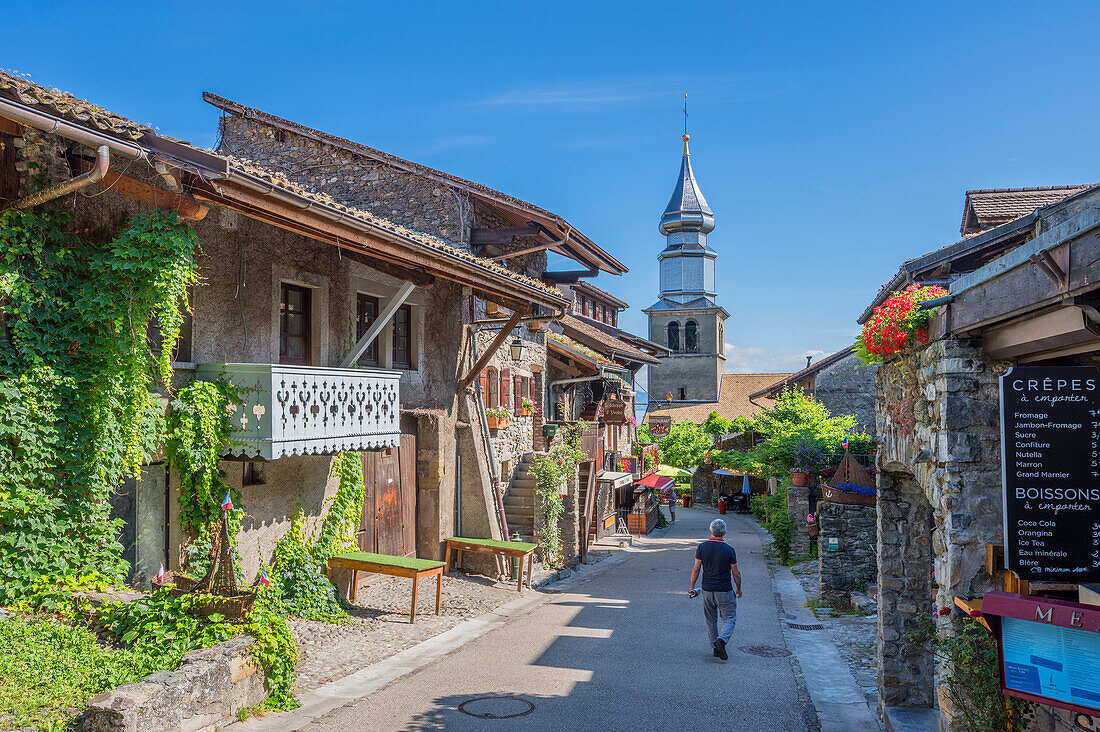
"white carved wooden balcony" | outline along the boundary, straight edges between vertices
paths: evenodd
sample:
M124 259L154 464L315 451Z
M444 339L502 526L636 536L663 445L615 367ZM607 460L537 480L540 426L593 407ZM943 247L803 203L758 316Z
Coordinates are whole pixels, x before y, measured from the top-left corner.
M242 403L236 405L230 420L235 428L229 453L270 460L293 455L324 455L347 451L376 450L399 445L400 435L399 371L377 369L349 369L269 364L201 364L196 369L196 378L210 380L223 379L245 390Z

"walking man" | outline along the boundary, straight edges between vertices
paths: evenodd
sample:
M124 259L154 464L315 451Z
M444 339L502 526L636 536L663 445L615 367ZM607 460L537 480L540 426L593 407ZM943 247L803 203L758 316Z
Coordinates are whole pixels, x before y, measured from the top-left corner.
M701 586L703 609L707 632L715 656L723 660L728 660L726 648L736 624L736 599L742 596L741 588L742 580L738 569L735 551L724 539L727 529L725 520L716 519L710 523L710 538L698 546L690 578L689 597L696 597L699 593L694 587L702 572ZM719 613L725 623L722 631L718 633L717 620Z

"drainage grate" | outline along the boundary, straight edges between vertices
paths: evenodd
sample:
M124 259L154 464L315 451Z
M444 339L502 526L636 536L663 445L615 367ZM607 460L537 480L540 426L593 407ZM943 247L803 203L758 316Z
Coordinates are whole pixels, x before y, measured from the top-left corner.
M535 710L535 704L523 698L512 696L485 696L467 700L458 706L459 711L473 717L483 719L506 719L524 716Z
M824 630L825 626L821 624L802 624L798 623L788 622L788 627L793 629L802 630Z
M766 646L745 646L740 648L740 651L753 655L770 658L791 656L791 652L787 650Z

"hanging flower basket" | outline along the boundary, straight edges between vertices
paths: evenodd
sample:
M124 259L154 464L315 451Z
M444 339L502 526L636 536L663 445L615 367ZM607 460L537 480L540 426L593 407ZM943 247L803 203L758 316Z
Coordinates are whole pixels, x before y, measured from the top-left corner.
M852 486L841 486L836 488L826 485L822 485L822 500L842 504L852 505L875 506L877 502L877 493L876 489L859 488Z

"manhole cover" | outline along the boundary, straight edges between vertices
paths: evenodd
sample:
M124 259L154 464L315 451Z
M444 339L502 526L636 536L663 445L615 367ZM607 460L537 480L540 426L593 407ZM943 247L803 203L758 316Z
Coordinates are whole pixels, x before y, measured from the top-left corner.
M789 622L788 627L799 630L821 630L825 629L825 626L821 624L801 624L797 623Z
M740 651L753 655L772 658L777 657L784 657L792 655L790 651L773 647L765 646L747 646L740 647Z
M535 709L534 704L525 699L512 696L490 696L470 699L459 705L458 709L465 714L482 719L503 719L519 717L530 713Z

